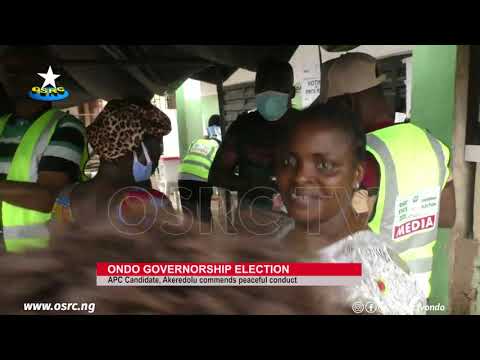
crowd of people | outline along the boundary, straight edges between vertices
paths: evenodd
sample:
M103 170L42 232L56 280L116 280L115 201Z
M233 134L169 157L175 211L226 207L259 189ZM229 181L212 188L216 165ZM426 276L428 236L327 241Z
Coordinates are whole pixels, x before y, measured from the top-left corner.
M326 95L304 110L293 110L293 70L287 62L269 59L258 65L255 87L257 110L241 114L222 135L220 115L211 116L206 137L195 141L190 145L180 167L179 186L183 210L174 208L166 195L152 188L148 181L156 169L163 151L163 137L171 131L170 119L146 99L130 98L110 101L87 129L73 116L27 97L31 76L47 65L52 55L45 48L37 48L38 56L25 56L23 47L12 47L4 57L4 90L0 91L0 160L1 241L3 253L0 257L0 313L22 313L24 302L95 301L97 313L212 314L351 314L354 302L375 302L379 314L423 314L429 296L433 253L438 227L452 227L455 221L455 199L448 148L427 131L409 122L395 124L393 111L382 92L383 75L379 74L375 59L366 54L348 53L323 64L321 76L326 76ZM142 262L185 261L247 261L275 262L315 261L322 262L361 262L363 271L361 284L347 287L97 287L95 283L95 263L99 261ZM222 232L202 233L192 223L210 224L214 221L211 209L212 187L237 191L239 200L235 218L235 235L227 240ZM89 143L100 159L99 171L93 179L85 179L83 172Z

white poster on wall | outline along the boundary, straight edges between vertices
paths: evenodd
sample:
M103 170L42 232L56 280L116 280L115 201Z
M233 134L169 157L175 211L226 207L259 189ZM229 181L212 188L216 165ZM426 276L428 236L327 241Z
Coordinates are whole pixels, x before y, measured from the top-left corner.
M302 104L303 108L305 108L309 106L320 94L320 79L318 78L307 78L309 79L304 79L302 83Z
M317 59L313 61L308 61L304 63L303 77L301 90L302 92L302 104L303 108L308 107L320 94L321 83L320 72L320 65Z

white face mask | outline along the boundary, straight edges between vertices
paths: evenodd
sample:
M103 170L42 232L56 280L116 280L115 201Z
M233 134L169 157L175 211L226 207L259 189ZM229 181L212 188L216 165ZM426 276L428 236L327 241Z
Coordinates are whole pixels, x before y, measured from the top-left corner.
M207 131L208 137L217 139L219 141L223 140L222 139L221 132L221 128L219 127L220 126L215 125L207 127Z
M147 149L143 142L141 144L147 163L146 165L143 165L138 159L136 152L134 150L133 170L132 168L134 178L137 183L146 181L151 178L152 172L152 163Z

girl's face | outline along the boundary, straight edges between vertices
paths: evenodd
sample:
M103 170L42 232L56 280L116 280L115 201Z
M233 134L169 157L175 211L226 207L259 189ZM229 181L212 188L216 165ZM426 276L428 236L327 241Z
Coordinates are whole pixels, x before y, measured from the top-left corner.
M300 225L307 226L326 222L351 206L351 198L354 187L363 179L363 166L357 163L351 141L347 134L340 129L332 128L331 125L319 123L314 121L303 121L294 129L289 141L282 148L278 154L276 161L276 169L277 179L281 195L289 214Z

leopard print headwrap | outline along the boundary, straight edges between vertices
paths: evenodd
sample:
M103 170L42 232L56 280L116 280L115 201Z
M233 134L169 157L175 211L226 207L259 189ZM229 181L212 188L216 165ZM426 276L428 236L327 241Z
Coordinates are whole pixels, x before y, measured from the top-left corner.
M112 160L123 156L139 146L143 140L145 135L151 135L157 137L162 137L171 132L171 124L169 118L155 106L147 102L137 102L130 100L112 100L107 104L103 110L94 121L87 129L87 134L89 142L101 159Z

